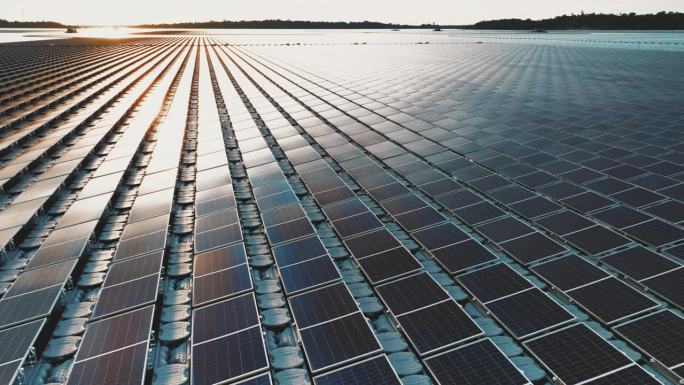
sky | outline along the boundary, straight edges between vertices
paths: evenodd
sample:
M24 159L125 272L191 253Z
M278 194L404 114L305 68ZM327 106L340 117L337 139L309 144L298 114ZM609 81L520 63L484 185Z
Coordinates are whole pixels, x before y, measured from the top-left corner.
M582 12L627 13L651 13L661 11L684 11L684 0L340 0L336 1L326 0L156 0L0 0L0 19L28 21L39 20L58 21L67 24L90 25L123 25L191 21L226 20L247 20L277 18L282 19L337 21L361 21L366 20L407 24L433 23L458 25L474 23L478 21L503 18L530 18L535 19Z

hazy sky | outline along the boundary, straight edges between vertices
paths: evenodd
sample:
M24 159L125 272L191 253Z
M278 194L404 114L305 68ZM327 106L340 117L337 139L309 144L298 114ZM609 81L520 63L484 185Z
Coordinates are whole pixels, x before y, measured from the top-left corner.
M0 0L0 18L14 20L53 20L71 24L94 24L115 25L165 22L280 18L285 19L337 21L359 21L363 20L415 24L435 22L441 24L467 24L488 19L516 17L523 18L539 18L581 12L628 12L647 13L661 11L684 11L684 0L341 0L337 1L323 0L164 0Z

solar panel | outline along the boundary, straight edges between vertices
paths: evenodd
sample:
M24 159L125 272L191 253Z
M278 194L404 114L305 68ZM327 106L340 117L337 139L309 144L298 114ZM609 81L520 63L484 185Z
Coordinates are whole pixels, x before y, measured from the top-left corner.
M164 252L162 250L138 257L125 260L125 261L112 264L109 269L104 283L104 287L108 287L147 276L153 274L159 274L162 266Z
M76 361L81 361L123 348L129 346L148 341L151 335L152 323L154 312L154 306L147 306L147 307L95 322L89 324L81 341L78 352L75 358Z
M376 290L381 299L387 306L392 313L396 316L439 302L443 301L450 298L449 294L427 273L423 272L418 274L407 277L377 286Z
M529 219L537 218L544 215L561 210L561 206L554 203L549 199L538 196L532 198L509 205L510 209L514 211L523 217Z
M336 283L331 285L290 297L289 302L295 320L299 328L304 328L352 313L359 310L354 299L344 283Z
M492 252L473 239L467 240L435 250L430 251L434 258L451 274L456 274L465 270L499 259Z
M519 385L531 383L524 376L490 339L484 339L428 358L424 360L427 367L438 385L454 384L475 385L487 384L492 385Z
M92 384L115 385L126 385L143 384L144 378L144 373L146 369L148 344L146 341L141 343L86 360L74 363L67 380L66 385L88 385Z
M636 224L641 223L649 219L649 216L641 212L626 206L620 205L592 214L593 217L615 228L620 229Z
M286 293L291 294L325 284L341 278L340 274L335 265L328 255L279 268L279 273L283 282Z
M327 252L320 239L316 236L300 239L286 244L274 247L272 251L278 265L279 266L284 266L312 259L320 256L327 255Z
M610 372L633 364L631 360L612 345L584 324L579 323L525 342L526 346L551 373L566 384L575 384L592 379Z
M539 232L536 232L498 244L508 254L522 264L526 265L544 259L556 256L566 251L565 247Z
M291 205L283 206L273 209L262 212L262 215L264 226L270 226L282 223L301 218L306 216L300 204L293 204Z
M390 215L396 215L407 212L415 210L419 208L427 206L426 202L417 196L413 194L407 194L409 195L402 196L395 199L382 202L381 205Z
M122 239L118 245L114 258L114 261L121 261L126 259L160 250L165 248L166 244L167 230L165 229L160 231L129 239Z
M215 198L216 199L202 201L196 200L195 206L196 208L196 217L200 217L206 215L216 212L225 210L236 207L235 197L231 194L229 194L224 196Z
M482 198L477 195L469 190L465 190L458 191L435 198L435 200L448 209L453 211L454 210L477 203L482 202Z
M315 199L319 204L322 207L339 202L350 199L355 197L355 195L347 186L319 193L314 195Z
M202 307L193 311L192 320L192 329L193 343L198 344L219 337L237 332L259 324L259 315L257 310L256 301L254 294L250 293Z
M97 318L126 311L133 308L147 304L152 303L157 299L159 282L160 278L158 274L153 274L146 277L131 281L122 284L106 287L100 291L92 317Z
M389 250L367 257L361 259L357 259L357 263L373 285L391 279L420 270L422 266L408 250L402 247Z
M591 381L584 383L587 385L661 385L661 382L657 380L653 376L637 365L633 365L623 369L603 376Z
M399 378L385 355L376 357L372 358L314 377L314 385L401 385Z
M684 309L684 267L641 281L640 283L649 288L652 292L657 294L672 303Z
M506 217L483 225L477 226L476 230L492 241L496 243L502 242L528 234L534 231L532 228L520 221L512 217Z
M173 202L174 188L170 188L168 189L159 191L143 195L139 195L136 199L131 209L129 216L129 222L133 223L138 221L147 219L162 215L169 214L171 211L171 206Z
M304 329L300 329L300 334L305 353L311 369L314 374L335 366L342 365L356 359L379 352L381 347L364 316L360 313L355 313Z
M506 264L502 263L458 276L457 278L460 283L481 302L485 303L517 292L531 288L532 284Z
M599 210L615 204L615 202L598 194L591 192L586 192L561 200L561 203L581 213L586 213Z
M0 299L0 329L2 329L36 319L48 316L51 312L59 297L62 290L62 285L56 285L45 289L35 291L16 297L4 298ZM28 302L32 306L25 306Z
M32 270L26 271L20 274L6 293L3 298L8 298L57 285L64 286L75 267L77 261L68 261Z
M575 319L575 317L539 289L533 288L487 303L486 307L501 323L509 331L518 339L522 339L549 329L561 324L569 322Z
M10 328L0 331L0 346L4 346L0 351L0 380L4 384L13 384L24 361L28 355L31 347L35 344L37 339L45 322L43 319Z
M352 216L368 211L368 209L365 204L358 199L352 199L331 205L327 206L323 209L325 214L329 219L329 220L333 221Z
M269 365L260 326L255 326L248 329L201 343L193 343L192 350L191 373L192 383L198 385L207 385L233 381L244 378L268 369Z
M425 248L429 251L447 246L451 244L463 241L469 239L469 236L462 230L452 223L445 223L433 227L412 233L413 238L417 241Z
M399 241L385 228L379 230L370 232L356 237L345 239L344 242L351 253L358 259L400 246Z
M670 310L663 310L627 323L614 328L617 332L639 349L650 356L654 358L667 368L678 366L684 363L684 318Z
M602 258L601 262L637 281L672 270L680 266L679 264L661 255L641 246L637 246Z
M88 238L82 238L50 246L46 246L43 244L34 255L25 270L35 269L52 264L78 258L83 254L88 244Z
M242 234L240 224L231 225L200 233L195 234L194 240L195 244L195 252L199 253L211 250L212 249L225 246L242 241Z
M195 222L195 233L201 233L234 224L239 222L238 215L236 208L214 213L197 218Z
M280 243L283 243L310 235L315 233L315 232L308 218L301 218L296 220L269 227L266 228L266 233L272 245L276 245Z
M366 212L332 222L333 226L342 239L355 236L375 229L383 227L382 222L372 213L366 210Z
M210 252L196 254L193 259L194 267L194 276L197 277L246 263L247 259L244 244L239 243L233 245L209 251Z
M266 196L261 198L257 198L257 204L261 210L267 210L290 204L297 203L298 199L294 193L291 189L282 192Z
M623 231L635 238L648 245L656 247L661 247L674 242L684 239L684 229L668 223L659 219L652 219L652 220L624 228Z
M430 306L399 315L396 318L407 337L418 353L422 356L483 334L483 332L455 301L448 300Z
M446 221L445 217L435 209L431 207L425 207L395 216L395 219L406 231L411 232L425 228L442 222Z
M378 187L369 189L366 190L369 195L375 200L379 202L392 199L410 193L409 189L401 183L396 181L392 181L394 182Z
M566 292L570 297L589 312L593 314L600 320L606 323L612 323L659 306L657 303L647 297L616 278L612 277Z
M630 243L629 239L622 236L602 226L596 226L592 227L563 236L567 241L585 253L590 255L594 254L598 254L624 246Z
M606 272L589 262L576 255L572 255L557 259L532 267L531 269L552 285L563 291L587 284L609 276Z
M134 238L164 230L168 227L169 220L170 218L168 214L133 223L126 224L121 237L122 241L125 240Z
M249 268L247 264L243 264L201 276L195 276L193 280L193 305L196 306L219 299L226 298L243 292L252 289L252 282Z
M451 211L453 214L458 217L464 222L472 226L474 226L506 215L507 213L489 202L483 201L484 202L477 203L457 209Z
M594 222L572 211L562 211L537 220L536 221L538 225L555 234L561 236L593 226Z

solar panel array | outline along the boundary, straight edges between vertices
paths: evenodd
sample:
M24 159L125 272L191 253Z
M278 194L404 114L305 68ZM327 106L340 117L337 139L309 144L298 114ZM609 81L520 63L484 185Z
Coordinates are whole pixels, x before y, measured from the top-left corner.
M251 45L268 37L180 34L172 37L138 37L122 40L72 40L0 45L0 347L0 384L38 383L91 384L415 384L673 384L684 380L683 301L684 148L682 144L680 78L662 75L681 68L674 53L614 49L606 56L600 49L542 41L478 44L466 37L429 35L432 44L378 44L394 35L380 32L372 44ZM644 94L632 98L621 77L634 79Z

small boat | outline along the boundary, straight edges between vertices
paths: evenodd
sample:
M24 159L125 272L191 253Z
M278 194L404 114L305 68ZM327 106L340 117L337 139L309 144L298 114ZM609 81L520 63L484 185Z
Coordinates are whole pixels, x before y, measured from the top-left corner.
M76 33L79 31L74 27L70 26L66 29L65 33Z
M536 28L532 30L529 32L536 33L547 33L547 31L543 29L539 28Z
M434 31L438 31L436 32L442 31L442 29L438 27L437 27L432 30Z

